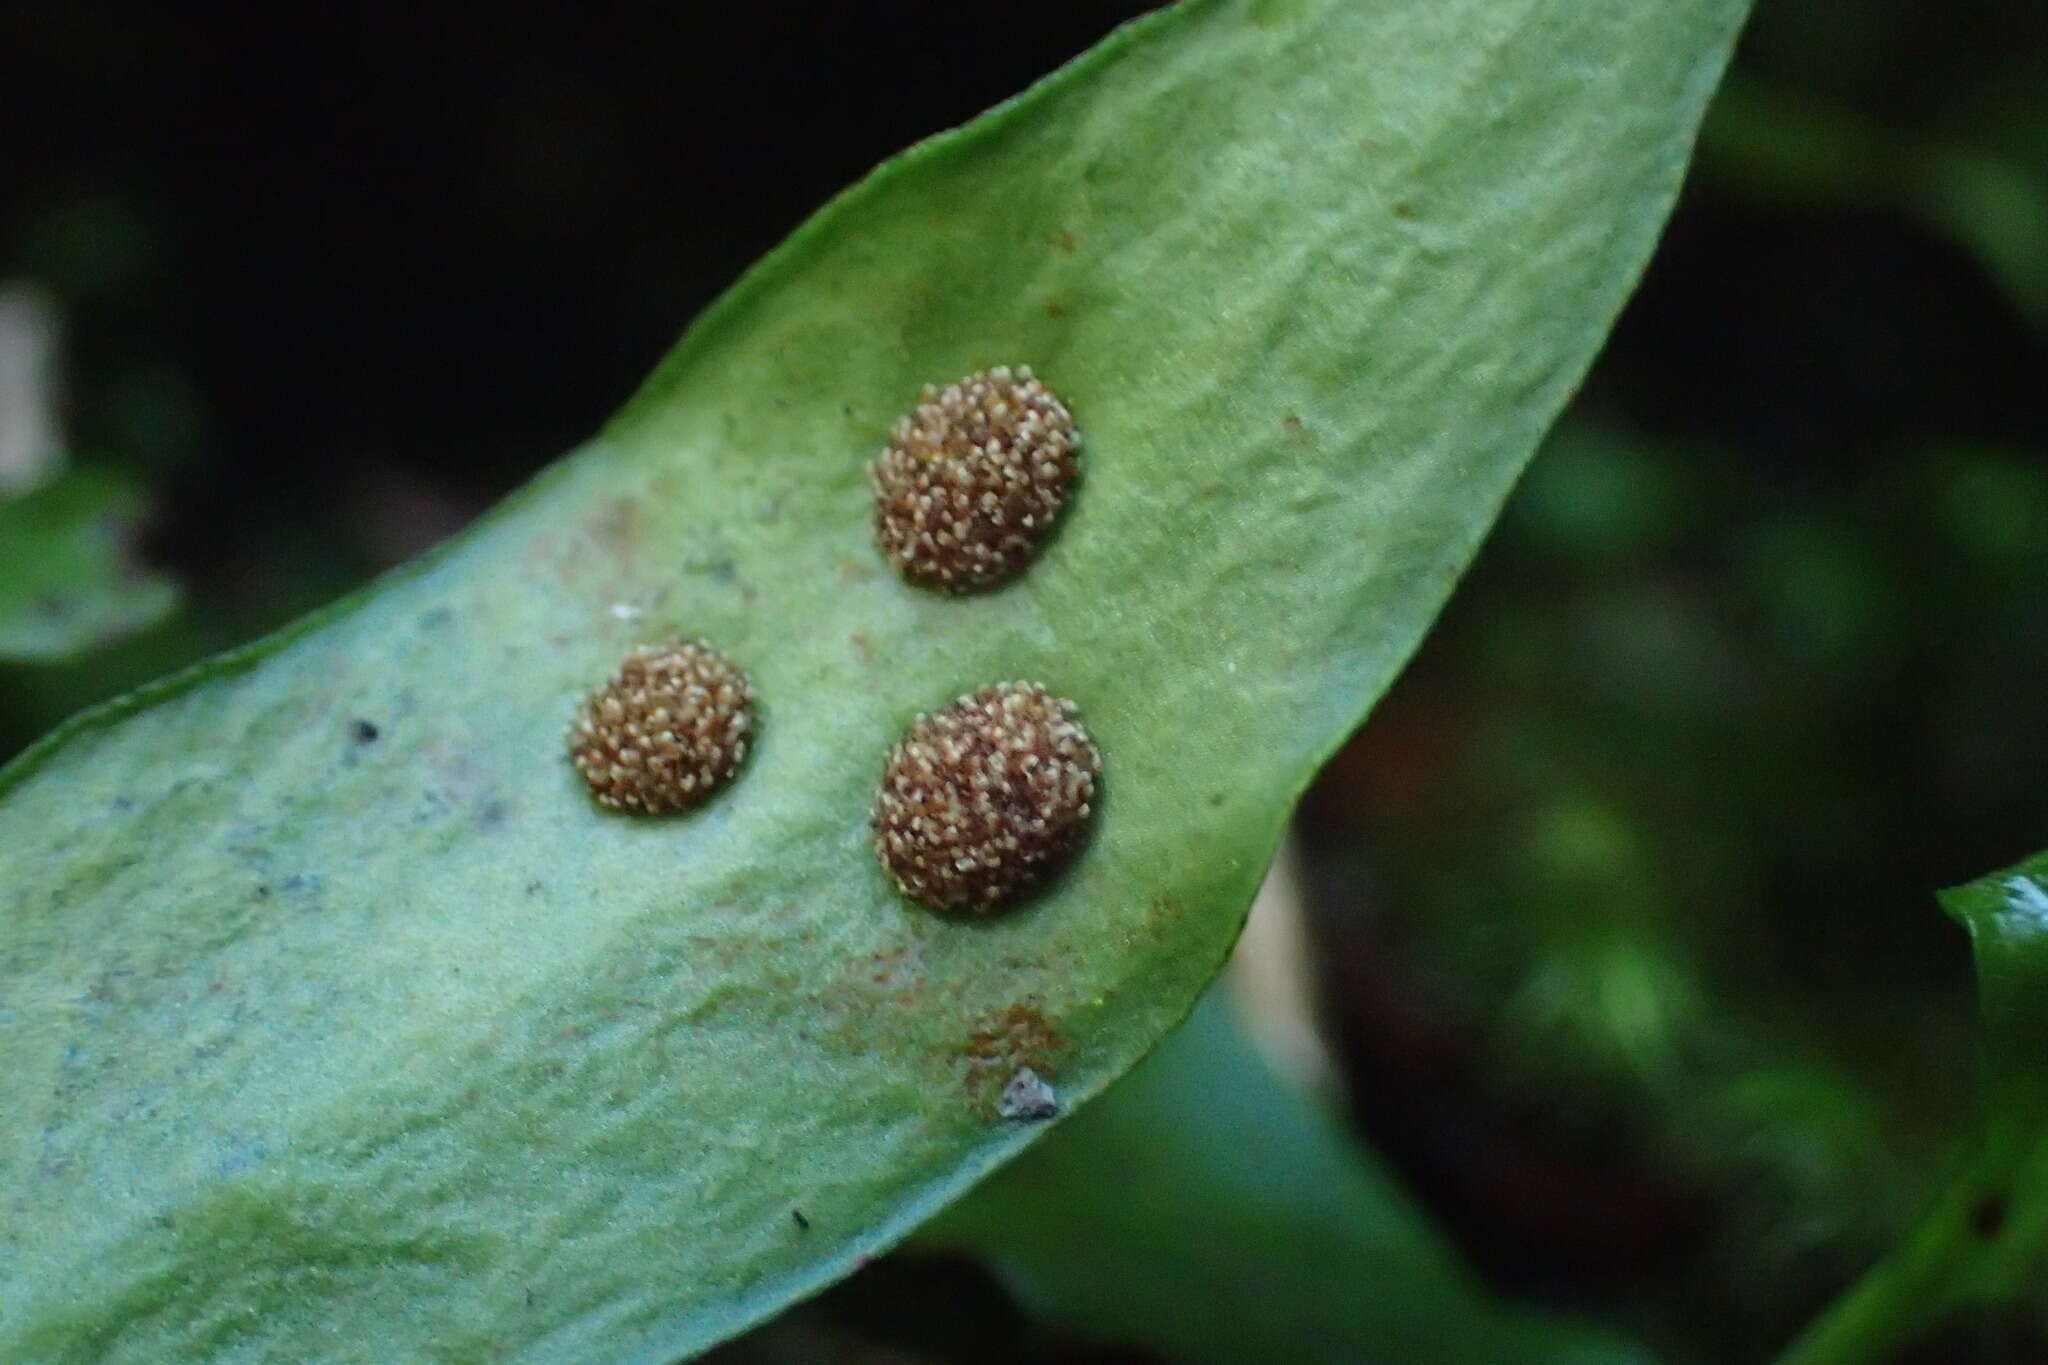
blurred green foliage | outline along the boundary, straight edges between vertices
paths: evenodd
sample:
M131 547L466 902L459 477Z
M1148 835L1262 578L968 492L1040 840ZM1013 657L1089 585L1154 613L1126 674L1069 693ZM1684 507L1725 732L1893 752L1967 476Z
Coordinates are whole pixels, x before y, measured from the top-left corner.
M1324 861L1332 1010L1362 1087L1357 1109L1507 1281L1569 1281L1681 1361L1766 1355L1913 1225L1975 1123L1977 1069L1967 946L1932 910L1931 894L2048 838L2048 535L2048 402L2022 378L2045 372L2042 262L2048 261L2048 31L2037 8L1978 6L1957 12L1787 3L1764 6L1705 135L1697 176L1665 257L1576 412L1531 469L1495 539L1405 679L1317 796L1310 825ZM1540 1193L1518 1219L1480 1206L1498 1167L1445 1141L1474 1123L1508 1133L1504 1144L1607 1205L1590 1238L1564 1232ZM1413 995L1457 1074L1416 1094L1370 1094L1403 1068L1378 1030ZM1953 1322L1941 1351L2048 1350L2039 1317Z
M1956 1351L1958 1330L1981 1332L1993 1322L2038 1336L2040 1270L2048 1243L2048 1078L2042 1046L2048 1033L2048 853L1943 893L1942 905L1970 934L1982 1001L1985 1089L1981 1118L1939 1193L1899 1243L1845 1296L1800 1334L1781 1358L1782 1365L1845 1365L1896 1359L1902 1342ZM2012 1350L2012 1359L2035 1358L2039 1351L2027 1344Z
M1328 1004L1356 1090L1354 1111L1502 1282L1598 1303L1677 1361L1764 1357L1916 1226L1976 1126L1979 1070L1967 944L1933 910L1932 893L2048 840L2048 424L2048 293L2048 16L2036 6L1837 6L1788 0L1762 6L1707 128L1695 179L1660 262L1575 412L1533 466L1494 539L1406 677L1312 799L1307 828L1322 875ZM2048 1349L2047 1298L2034 1292L2024 1314L1967 1310L1943 1322L1924 1359L2034 1359Z
M1097 1339L1143 1343L1175 1360L1222 1365L1243 1361L1353 1362L1369 1360L1580 1365L1641 1365L1642 1348L1595 1331L1517 1311L1487 1294L1392 1178L1352 1144L1330 1117L1275 1077L1242 1033L1222 992L1212 992L1183 1027L1114 1089L926 1228L919 1240L974 1248L1010 1284L1026 1307Z
M0 567L0 664L54 663L100 647L161 620L174 606L177 592L171 581L136 564L129 541L144 500L139 490L124 479L93 470L73 470L26 494L0 500L0 542L7 550Z
M1548 1150L1653 1172L1673 1185L1653 1259L1612 1277L1613 1305L1678 1358L1749 1358L1766 1351L1911 1220L1972 1114L1970 991L1964 947L1932 912L1924 833L1939 826L1944 777L1983 798L1996 795L1997 772L1944 773L1959 755L1901 748L1897 707L1950 712L1987 685L2017 701L2043 657L1987 658L1944 637L1978 635L1968 618L2025 611L2025 575L1972 580L1975 592L1902 570L1874 531L1909 524L1946 455L1911 461L1865 490L1857 515L1812 500L1740 513L1723 462L1579 426L1562 431L1539 461L1467 591L1320 796L1312 826L1339 891L1326 896L1336 960L1365 951L1393 956L1380 970L1420 983L1430 1014L1472 1049L1463 1121L1521 1124ZM1618 487L1684 514L1617 527L1598 502ZM1371 1025L1339 989L1333 1008L1357 1030Z

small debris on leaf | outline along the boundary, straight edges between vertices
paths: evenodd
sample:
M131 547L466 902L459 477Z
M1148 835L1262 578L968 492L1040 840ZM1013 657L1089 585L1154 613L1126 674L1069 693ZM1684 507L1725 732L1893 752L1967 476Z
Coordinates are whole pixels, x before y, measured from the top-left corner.
M994 586L1022 571L1051 530L1065 504L1076 473L1076 435L1071 412L1025 367L998 366L941 388L925 385L919 405L896 424L887 446L871 464L875 535L882 552L908 581L949 592L966 593Z
M1005 1120L1042 1120L1055 1117L1059 1110L1057 1095L1053 1087L1033 1069L1027 1066L1019 1069L1004 1086L997 1103L997 1113Z
M350 726L350 736L357 744L367 744L375 742L380 736L379 728L372 722L366 719L355 719Z
M1008 682L988 686L936 712L919 716L888 756L872 818L876 853L883 867L905 896L932 910L990 913L1036 887L1078 843L1091 819L1101 765L1099 753L1072 704L1035 683Z
M747 754L754 692L749 678L730 659L703 642L673 642L638 648L625 658L616 676L592 695L569 731L570 756L599 803L614 809L659 815L699 804L735 775Z
M792 1207L791 1216L799 1231L808 1231L811 1226L810 1220L800 1209Z

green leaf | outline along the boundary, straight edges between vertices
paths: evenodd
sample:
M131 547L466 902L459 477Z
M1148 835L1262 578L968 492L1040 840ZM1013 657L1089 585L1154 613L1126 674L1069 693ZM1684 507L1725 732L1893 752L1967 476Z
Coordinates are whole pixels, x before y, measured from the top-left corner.
M1336 0L1197 1L1132 26L1017 101L895 160L823 211L712 307L607 431L445 550L289 631L69 725L0 776L0 1048L12 1077L0 1127L0 1359L158 1362L204 1358L662 1360L709 1345L857 1266L1027 1144L1038 1129L995 1119L993 1095L1019 1063L1052 1070L1071 1104L1099 1092L1183 1017L1228 950L1292 799L1417 643L1535 442L1578 380L1653 244L1743 8L1737 0L1392 6ZM997 923L955 924L903 905L873 865L864 822L883 752L914 714L981 682L1035 677L1078 702L1105 756L1107 797L1090 847L1052 893ZM1032 363L1072 405L1083 431L1084 484L1059 536L1022 584L970 601L907 589L870 546L864 463L920 385L998 362ZM564 721L630 645L675 631L710 637L751 671L764 701L760 742L733 790L691 818L637 821L593 808L562 753Z
M131 546L145 502L139 489L103 471L78 468L18 498L0 500L0 663L54 663L155 624L177 604L175 584L137 564Z
M1794 1342L1781 1359L1803 1365L1888 1361L1955 1315L1990 1305L2019 1303L2037 1315L2048 1309L2041 1287L2044 1263L2048 1263L2048 852L1941 894L1942 905L1971 935L1981 999L1986 1094L1983 1121L1947 1184L1902 1244Z
M1640 1347L1508 1308L1484 1293L1391 1177L1306 1100L1281 1084L1243 1038L1223 998L1213 991L1178 1032L1098 1101L933 1222L919 1238L966 1245L990 1259L1028 1306L1106 1340L1144 1345L1175 1361L1221 1365L1254 1360L1450 1362L1622 1362L1648 1359Z

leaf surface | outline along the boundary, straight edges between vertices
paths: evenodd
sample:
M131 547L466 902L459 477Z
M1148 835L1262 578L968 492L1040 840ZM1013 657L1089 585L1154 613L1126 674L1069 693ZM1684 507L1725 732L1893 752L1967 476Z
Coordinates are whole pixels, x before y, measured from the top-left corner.
M859 1265L1026 1144L1037 1129L997 1121L993 1098L1019 1064L1052 1072L1071 1104L1100 1091L1181 1019L1225 957L1293 797L1413 649L1537 440L1582 374L1656 238L1743 8L1737 1L1195 2L1132 26L1016 101L896 159L820 213L705 314L606 431L450 546L291 630L68 725L0 777L0 1357L38 1361L323 1360L661 1361L705 1347ZM1023 677L1077 701L1105 756L1105 797L1091 844L1049 895L995 923L949 923L899 902L872 861L865 823L883 752L915 714L985 682ZM920 385L998 363L1031 363L1072 406L1083 432L1083 484L1058 536L1021 584L967 601L907 589L870 545L864 464ZM563 725L629 646L675 632L709 637L751 671L762 698L760 742L735 786L700 814L645 822L596 810L563 757Z

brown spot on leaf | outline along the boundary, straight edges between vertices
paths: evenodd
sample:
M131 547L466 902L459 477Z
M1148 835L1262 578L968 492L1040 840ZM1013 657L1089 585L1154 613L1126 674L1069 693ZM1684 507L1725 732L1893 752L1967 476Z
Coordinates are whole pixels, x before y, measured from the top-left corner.
M809 992L828 1024L818 1040L835 1051L858 1056L899 1042L912 1019L937 1010L951 1010L959 992L958 983L931 983L927 979L919 945L913 942L842 960L839 970L820 988L814 983Z
M1177 898L1170 896L1162 896L1147 904L1145 915L1145 928L1154 938L1166 938L1172 934L1183 915L1183 907Z
M907 945L868 955L866 965L869 984L879 988L882 994L908 1005L916 1004L915 992L923 979L922 965Z
M609 502L588 524L593 538L616 553L623 555L630 554L636 549L641 525L640 511L631 498L620 497Z
M994 1015L983 1017L970 1032L959 1054L964 1064L962 1083L977 1116L993 1121L1002 1089L1021 1068L1028 1067L1042 1076L1056 1075L1056 1057L1066 1049L1066 1042L1042 1012L1035 997L1026 997Z

